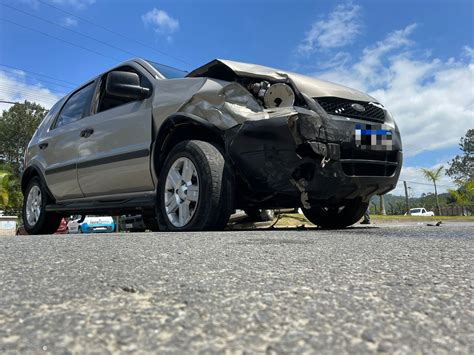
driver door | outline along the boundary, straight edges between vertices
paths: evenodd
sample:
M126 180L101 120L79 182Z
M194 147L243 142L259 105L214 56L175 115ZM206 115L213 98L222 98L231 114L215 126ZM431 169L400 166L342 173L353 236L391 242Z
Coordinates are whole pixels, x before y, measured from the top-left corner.
M101 78L95 94L92 106L92 114L81 121L81 137L78 147L77 167L79 184L85 197L126 193L153 191L154 187L150 166L152 135L152 99L127 99L110 95L106 90L108 73ZM152 86L146 75L136 68L128 66L116 69L113 71L126 71L138 74L140 78L140 84Z

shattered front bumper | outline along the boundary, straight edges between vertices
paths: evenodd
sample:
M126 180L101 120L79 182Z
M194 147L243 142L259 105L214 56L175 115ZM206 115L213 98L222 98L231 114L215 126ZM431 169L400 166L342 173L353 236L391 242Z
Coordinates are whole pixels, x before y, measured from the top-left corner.
M227 131L226 147L235 169L251 194L267 201L268 208L307 206L319 204L338 205L342 200L360 198L366 202L372 195L385 193L395 188L400 173L402 162L402 149L399 131L393 122L389 123L392 127L392 147L383 150L365 149L356 145L355 129L356 125L367 122L355 119L330 116L318 109L310 110L296 107L271 113L272 118L260 120L249 120ZM251 197L245 196L246 202L252 204Z

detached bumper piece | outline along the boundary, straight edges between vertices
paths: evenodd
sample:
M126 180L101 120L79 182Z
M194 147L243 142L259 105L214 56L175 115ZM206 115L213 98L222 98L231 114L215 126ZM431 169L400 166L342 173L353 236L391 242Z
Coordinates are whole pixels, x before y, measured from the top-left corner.
M365 201L375 194L385 193L395 187L401 168L402 156L399 132L394 132L392 150L380 150L360 149L355 142L355 121L321 118L318 113L300 110L283 117L276 117L266 120L248 121L228 131L227 150L239 175L244 181L249 191L260 198L259 203L263 200L267 201L268 208L289 207L300 205L306 206L322 202L336 205L345 199L361 198Z

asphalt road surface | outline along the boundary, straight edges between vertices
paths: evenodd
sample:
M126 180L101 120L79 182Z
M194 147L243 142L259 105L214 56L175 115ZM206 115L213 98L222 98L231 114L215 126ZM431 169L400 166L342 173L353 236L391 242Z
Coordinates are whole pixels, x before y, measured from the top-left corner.
M430 227L415 224L410 226L359 227L341 231L299 230L249 231L167 234L169 233L0 237L0 353L79 353L134 352L189 353L242 352L257 353L338 353L345 352L358 353L377 352L474 353L473 298L473 256L474 224L458 224Z

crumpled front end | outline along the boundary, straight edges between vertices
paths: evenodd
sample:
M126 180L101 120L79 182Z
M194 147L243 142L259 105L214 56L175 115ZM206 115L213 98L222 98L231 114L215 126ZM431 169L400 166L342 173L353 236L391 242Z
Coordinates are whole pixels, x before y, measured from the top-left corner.
M308 207L319 204L338 205L344 200L359 198L366 202L372 195L385 193L395 188L402 165L402 148L399 130L389 113L371 97L357 91L332 84L317 81L260 67L253 73L241 71L249 68L229 62L214 61L190 74L191 77L205 77L205 85L213 90L200 90L182 105L178 111L202 117L225 132L224 137L227 154L233 165L240 184L237 194L240 207L257 205L261 208L277 208L301 206Z
M227 150L232 160L254 195L255 201L264 202L269 208L286 207L301 205L307 207L320 203L336 205L347 199L361 198L365 201L375 194L382 194L395 188L401 168L402 158L400 135L394 126L392 141L392 149L367 149L356 144L356 128L360 123L350 119L339 120L326 114L296 107L268 120L248 121L228 132Z

